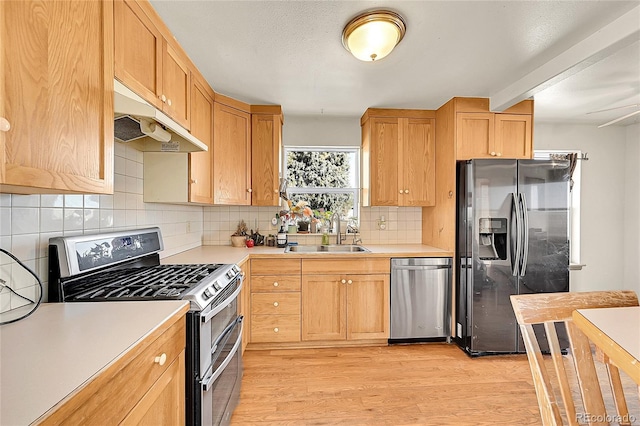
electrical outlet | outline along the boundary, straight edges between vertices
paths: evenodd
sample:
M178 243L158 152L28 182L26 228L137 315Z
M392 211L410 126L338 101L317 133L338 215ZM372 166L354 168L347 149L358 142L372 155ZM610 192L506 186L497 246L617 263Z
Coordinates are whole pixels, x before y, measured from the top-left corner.
M377 226L379 230L385 230L386 228L386 223L385 216L381 216L377 223Z

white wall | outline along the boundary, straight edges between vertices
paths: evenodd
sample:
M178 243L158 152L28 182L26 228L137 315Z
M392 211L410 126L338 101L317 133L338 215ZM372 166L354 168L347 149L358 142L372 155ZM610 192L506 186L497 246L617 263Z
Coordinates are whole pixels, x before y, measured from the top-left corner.
M626 127L625 172L625 191L624 195L625 199L624 220L624 254L623 258L624 262L624 288L635 290L640 296L640 123L635 125Z
M598 129L592 125L579 125L545 124L535 124L534 133L534 145L536 149L546 149L579 150L589 155L589 161L582 163L581 220L581 262L587 266L581 271L571 272L570 286L572 291L584 291L628 288L630 283L625 282L625 231L626 187L630 184L625 179L629 177L625 170L628 166L627 153L628 146L625 127L614 126ZM635 186L639 185L637 172L635 172ZM637 220L637 198L635 214ZM634 263L638 263L637 254Z
M286 116L283 128L283 144L286 146L345 146L360 147L361 143L360 117L343 117L319 115L312 116Z

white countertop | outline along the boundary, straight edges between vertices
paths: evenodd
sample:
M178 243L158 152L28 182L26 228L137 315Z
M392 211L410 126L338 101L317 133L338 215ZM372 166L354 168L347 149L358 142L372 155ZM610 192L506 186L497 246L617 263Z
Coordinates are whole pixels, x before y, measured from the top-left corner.
M70 303L42 304L34 314L18 322L0 327L0 425L26 425L33 422L69 395L76 392L102 370L117 360L132 347L151 333L166 320L180 311L188 302L182 301L133 302Z
M162 259L162 263L166 264L193 263L232 263L239 264L250 258L260 258L278 256L285 258L334 258L339 257L343 258L364 257L453 257L453 252L426 245L418 244L376 245L367 245L362 245L372 252L346 253L284 253L285 248L259 246L250 248L240 248L229 246L202 246Z

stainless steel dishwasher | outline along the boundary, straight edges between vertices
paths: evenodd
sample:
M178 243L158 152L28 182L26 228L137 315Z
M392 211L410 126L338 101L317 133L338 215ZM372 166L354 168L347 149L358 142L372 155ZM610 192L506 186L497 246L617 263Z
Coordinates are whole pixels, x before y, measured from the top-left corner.
M451 287L451 276L452 258L396 258L391 260L390 301L390 343L395 343L416 341L441 340L445 338L449 342L451 319L450 303Z

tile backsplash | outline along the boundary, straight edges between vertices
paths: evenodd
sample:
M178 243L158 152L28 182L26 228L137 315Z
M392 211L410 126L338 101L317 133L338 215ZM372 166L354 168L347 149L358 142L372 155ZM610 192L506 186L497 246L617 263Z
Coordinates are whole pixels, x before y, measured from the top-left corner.
M47 301L48 243L50 237L76 235L157 226L161 227L165 248L161 256L166 257L202 245L230 245L230 236L235 230L239 220L244 219L249 229L259 229L262 235L276 234L278 228L271 225L271 220L280 209L276 207L199 206L145 203L143 199L143 153L124 144L115 143L114 195L58 195L54 194L32 195L0 194L0 247L12 253L38 275L45 285L43 301ZM362 244L384 244L421 243L421 208L370 207L360 209L360 237ZM36 281L6 255L0 255L0 279L27 296L35 297L37 289ZM0 313L21 306L26 302L0 285ZM289 240L305 244L320 244L320 235L290 235ZM385 219L386 230L380 230L378 224L382 215ZM345 242L352 243L351 235Z

